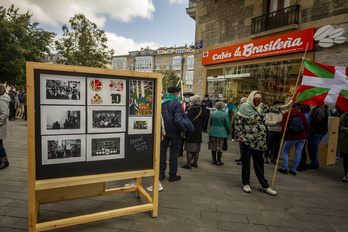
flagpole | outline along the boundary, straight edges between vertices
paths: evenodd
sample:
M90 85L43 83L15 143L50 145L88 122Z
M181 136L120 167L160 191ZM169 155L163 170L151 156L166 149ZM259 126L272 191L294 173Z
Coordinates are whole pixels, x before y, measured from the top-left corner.
M273 176L271 187L273 189L275 178L275 177L277 170L279 160L284 140L284 139L286 132L289 119L290 113L291 108L290 108L288 113L287 118L285 125L280 146L276 163ZM304 55L302 58L302 60L298 76L294 90L296 91L296 92L294 91L293 94L292 99L294 99L295 93L296 95L297 90L298 83L301 75L301 73L305 59L308 47L308 43L307 42L306 48L304 54Z

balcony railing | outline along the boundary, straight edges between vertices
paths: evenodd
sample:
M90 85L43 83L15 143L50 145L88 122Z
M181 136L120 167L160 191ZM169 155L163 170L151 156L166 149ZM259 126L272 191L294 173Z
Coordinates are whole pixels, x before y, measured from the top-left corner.
M293 24L298 24L299 22L299 5L294 5L280 10L274 11L269 13L252 19L251 30L251 34L254 34L269 30L270 30L282 27Z

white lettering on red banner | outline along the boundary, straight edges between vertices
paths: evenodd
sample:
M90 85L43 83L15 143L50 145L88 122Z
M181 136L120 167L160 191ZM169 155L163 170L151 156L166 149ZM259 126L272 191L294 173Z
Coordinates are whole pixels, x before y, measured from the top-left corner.
M308 42L308 50L314 50L313 36L315 32L315 28L313 28L304 30L271 37L254 41L230 46L226 47L203 51L202 62L203 65L233 61L268 56L304 51Z

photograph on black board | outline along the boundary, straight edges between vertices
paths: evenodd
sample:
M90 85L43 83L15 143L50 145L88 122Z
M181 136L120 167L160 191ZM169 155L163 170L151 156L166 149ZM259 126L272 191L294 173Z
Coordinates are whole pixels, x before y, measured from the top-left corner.
M129 117L128 128L128 134L151 134L152 132L152 122L153 118L151 117Z
M88 109L88 133L93 133L116 132L121 132L125 131L125 107L123 106L110 106L89 106Z
M85 106L41 106L41 135L52 134L64 134L81 133L85 133L85 119L86 121L85 112Z
M87 148L88 146L87 152L88 150L87 157L87 161L107 160L114 159L119 159L124 158L124 134L97 134L93 135L88 135L87 138Z
M54 75L44 74L40 74L41 94L41 104L81 104L79 105L85 104L85 77L72 76Z
M148 128L148 124L146 120L142 121L144 120L136 120L138 121L134 121L133 126L134 129L137 130L147 130Z
M85 135L65 135L61 136L42 136L42 165L68 163L86 161L85 148Z
M130 80L129 83L130 83L129 90L130 88L129 95L129 111L129 115L135 115L133 116L140 115L138 116L145 115L153 115L153 109L152 111L153 104L152 104L154 88L153 81L135 80Z

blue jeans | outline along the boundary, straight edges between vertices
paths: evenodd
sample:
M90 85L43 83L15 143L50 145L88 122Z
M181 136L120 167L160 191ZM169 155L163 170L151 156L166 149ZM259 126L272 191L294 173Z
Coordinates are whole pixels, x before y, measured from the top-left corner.
M325 135L326 134L318 134L310 133L308 140L309 154L311 162L308 164L312 167L316 167L319 165L318 158L318 151L319 145L321 141Z
M180 148L181 139L180 135L179 137L172 137L164 136L163 140L161 141L160 158L160 178L164 178L165 172L167 166L166 161L167 155L167 151L169 144L170 143L171 143L170 148L169 169L169 178L172 178L176 176L178 167L178 156Z
M7 155L5 149L3 145L3 141L4 140L0 139L0 157L7 157Z
M296 172L296 170L300 162L301 158L301 154L306 141L307 140L296 140L292 141L285 141L282 154L283 164L283 170L288 169L288 155L292 147L295 146L295 155L293 167L291 169L292 172Z

